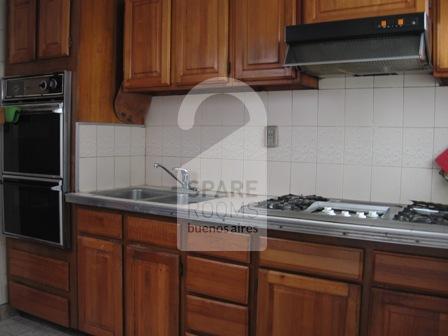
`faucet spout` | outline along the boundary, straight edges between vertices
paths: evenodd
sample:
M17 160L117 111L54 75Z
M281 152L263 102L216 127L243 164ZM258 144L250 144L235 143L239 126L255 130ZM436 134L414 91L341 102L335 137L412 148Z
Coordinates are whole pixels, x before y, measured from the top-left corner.
M176 175L172 173L169 169L159 163L155 162L157 163L154 163L154 168L160 168L162 169L181 185L182 192L195 191L197 191L197 189L191 186L190 178L190 174L188 170L184 168L174 168L173 170L177 171L181 174L181 179L178 179Z

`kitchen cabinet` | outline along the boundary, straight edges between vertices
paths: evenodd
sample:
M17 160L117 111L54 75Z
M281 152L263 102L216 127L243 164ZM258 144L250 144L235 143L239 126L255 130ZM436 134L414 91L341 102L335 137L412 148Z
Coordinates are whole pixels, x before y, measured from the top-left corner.
M434 44L434 63L435 67L434 71L434 75L447 81L448 81L448 53L446 49L446 42L448 39L448 2L443 0L433 0L433 18L434 26L433 24Z
M188 85L193 86L205 80L220 77L227 77L229 68L228 66L229 40L229 0L173 0L174 9L173 12L173 57L172 61L173 79L175 85L180 86ZM223 80L216 80L217 84Z
M123 308L122 275L123 270L122 265L122 247L120 243L90 237L78 236L78 295L79 317L79 330L94 335L104 335L119 336L123 335Z
M36 15L37 4L36 0L10 0L8 4L8 37L9 44L8 48L9 52L8 60L10 64L28 62L35 60L36 36L36 31L37 13Z
M9 23L8 42L9 40L9 54L8 63L13 64L31 62L36 60L36 54L38 59L44 59L68 56L69 52L70 26L70 0L10 0L8 17Z
M126 310L125 314L126 318L126 335L131 336L144 336L148 335L171 336L179 335L179 297L180 293L179 276L179 271L180 259L178 255L172 253L160 252L154 251L146 247L132 246L128 246L126 250Z
M261 269L258 276L257 328L256 336L285 335L294 335L298 332L305 335L338 336L353 336L358 335L358 324L360 305L360 287L356 285L307 277L280 272Z
M380 16L400 14L422 12L426 11L426 0L303 0L303 13L305 23L314 23L328 21L332 21L349 19L365 17Z
M43 59L60 57L69 55L70 23L70 0L39 0L39 13L38 42L38 58Z
M124 50L124 86L128 89L147 89L155 87L168 87L171 83L170 56L171 58L171 0L126 0L125 5L125 27Z
M297 0L235 0L234 17L235 24L234 31L234 41L235 45L234 58L235 78L248 82L267 81L274 85L276 80L289 80L296 78L296 73L295 69L283 66L286 52L286 45L284 41L284 31L286 26L293 25L298 23L297 12Z
M440 298L376 289L372 290L372 308L371 317L369 325L369 336L439 336L448 334L448 300Z

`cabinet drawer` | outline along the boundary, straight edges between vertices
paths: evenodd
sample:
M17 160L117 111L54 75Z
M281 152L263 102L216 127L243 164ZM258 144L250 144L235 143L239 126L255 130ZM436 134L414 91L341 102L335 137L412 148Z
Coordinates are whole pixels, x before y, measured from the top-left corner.
M374 282L391 285L400 287L420 290L424 290L437 293L448 294L448 261L433 258L412 256L395 254L383 252L376 252L374 255Z
M27 280L28 280L40 285L47 286L66 291L69 291L69 265L67 262L37 255L28 252L10 248L8 251L8 261L9 275Z
M249 267L236 265L189 256L187 258L187 270L186 285L188 290L198 293L242 304L248 304Z
M200 333L224 336L244 336L248 335L248 309L237 305L229 304L207 299L200 298L189 295L187 297L186 325L187 329Z
M51 322L67 327L69 327L69 303L67 299L22 285L14 282L9 282L9 302L12 307L18 310L22 311Z
M235 261L245 263L250 263L250 255L251 239L249 235L245 234L226 232L208 232L200 231L200 225L189 224L189 232L187 238L188 250L192 251L196 251L201 254Z
M266 251L260 252L260 264L267 267L271 267L301 272L307 272L319 275L332 276L353 280L361 280L363 268L363 251L357 249L308 243L277 239L268 239Z
M82 208L77 208L76 212L76 216L78 228L78 231L83 233L115 239L122 239L122 217L120 214L111 212L100 211Z
M177 249L177 225L176 220L163 218L146 218L130 216L126 218L126 234L127 240L142 243Z

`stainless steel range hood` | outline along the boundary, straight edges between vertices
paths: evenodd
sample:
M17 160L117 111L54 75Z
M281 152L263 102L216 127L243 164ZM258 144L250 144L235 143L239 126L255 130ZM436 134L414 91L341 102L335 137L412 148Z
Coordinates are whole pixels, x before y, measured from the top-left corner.
M304 72L319 77L334 75L373 75L422 70L431 70L431 63L430 46L428 38L427 17L425 13L417 13L398 16L377 17L353 20L291 26L286 28L286 40L288 47L285 64L287 66L297 66Z

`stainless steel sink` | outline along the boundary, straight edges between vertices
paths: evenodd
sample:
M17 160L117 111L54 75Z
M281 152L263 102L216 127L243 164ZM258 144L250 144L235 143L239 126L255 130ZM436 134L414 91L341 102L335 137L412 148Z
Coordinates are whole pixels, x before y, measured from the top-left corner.
M173 189L166 190L153 188L125 188L121 189L117 189L104 191L92 192L96 195L115 198L138 201L143 201L167 204L175 204L179 203L184 204L193 204L213 200L220 197L219 195L210 195L198 193L181 194L177 194L177 190Z
M157 197L173 195L176 196L176 194L174 191L145 188L126 188L124 189L119 189L103 191L95 192L92 194L109 197L139 201Z

